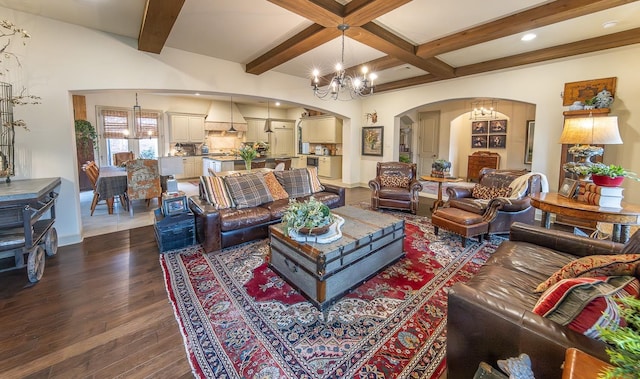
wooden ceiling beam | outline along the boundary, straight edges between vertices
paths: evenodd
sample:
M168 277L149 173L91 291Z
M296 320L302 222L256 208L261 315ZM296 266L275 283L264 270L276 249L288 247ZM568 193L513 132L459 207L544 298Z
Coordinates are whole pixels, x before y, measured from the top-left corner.
M423 59L415 54L415 46L375 24L370 22L365 25L348 29L345 34L351 38L398 59L435 75L446 78L450 78L454 76L454 68L435 58Z
M475 45L544 26L615 7L639 0L557 0L550 3L527 10L444 37L419 45L416 54L422 58L432 57L452 51Z
M636 28L625 31L585 40L538 50L532 52L524 53L460 67L455 69L455 77L460 77L535 63L583 54L640 43L640 28ZM433 75L424 75L417 77L391 82L376 85L375 92L378 93L443 80Z
M331 40L340 36L341 32L336 28L326 28L318 24L314 24L304 30L246 65L245 72L259 75L276 67Z
M351 26L361 26L385 14L390 12L399 7L411 1L412 0L372 0L356 2L355 0L345 5L345 12L344 23Z
M344 7L335 1L333 0L324 0L312 1L308 0L304 1L300 0L267 0L270 2L281 7L324 27L331 28L335 28L343 22L343 17Z
M575 42L515 55L460 67L456 69L456 76L465 76L519 66L588 53L640 43L640 28L636 28L625 31Z
M184 4L184 0L147 0L138 39L138 50L159 54L161 51Z

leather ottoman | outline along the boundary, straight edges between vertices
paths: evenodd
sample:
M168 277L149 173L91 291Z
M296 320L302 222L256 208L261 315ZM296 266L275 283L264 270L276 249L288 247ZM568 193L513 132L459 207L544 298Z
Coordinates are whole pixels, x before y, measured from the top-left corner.
M462 237L462 247L466 246L466 238L478 237L478 241L482 242L482 236L488 234L489 223L484 221L481 215L456 208L438 208L432 215L432 223L434 226L434 233L438 235L439 227L459 235Z

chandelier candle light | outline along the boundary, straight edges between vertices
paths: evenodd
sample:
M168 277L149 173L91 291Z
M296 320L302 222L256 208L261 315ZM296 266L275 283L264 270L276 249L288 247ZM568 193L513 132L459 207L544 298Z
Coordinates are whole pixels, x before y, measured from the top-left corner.
M372 95L374 90L374 81L378 76L374 73L369 73L368 69L365 65L361 67L362 76L354 77L347 75L344 66L344 47L345 31L349 29L349 25L345 24L341 24L337 27L342 33L342 40L341 61L335 67L336 72L333 77L326 86L320 87L320 73L318 69L313 69L313 89L315 96L321 99L345 100L349 100Z
M565 144L576 144L568 150L575 157L580 159L575 162L569 162L563 165L563 170L576 174L581 178L586 179L589 175L590 167L594 164L591 160L591 156L602 155L604 150L602 147L592 146L594 144L598 145L611 144L623 144L618 128L617 116L598 117L588 116L590 117L570 118L565 119L563 131L560 139L560 143Z
M497 119L497 100L482 100L473 102L472 103L472 110L470 113L470 120L484 120Z

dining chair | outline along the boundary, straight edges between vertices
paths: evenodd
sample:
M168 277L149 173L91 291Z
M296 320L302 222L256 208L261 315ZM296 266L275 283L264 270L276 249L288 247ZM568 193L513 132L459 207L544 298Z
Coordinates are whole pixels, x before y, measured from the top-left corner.
M274 169L274 171L284 171L285 169L285 163L283 162L279 162L281 163L277 163Z
M266 160L255 160L251 163L251 167L252 169L257 168L265 168L266 166Z
M276 166L277 165L280 163L284 163L284 170L288 170L291 168L292 160L291 158L286 158L282 159L275 159Z
M120 166L129 161L133 160L134 158L134 153L130 151L131 152L122 152L114 153L113 156L113 165L116 166Z
M159 171L158 160L150 159L134 159L126 163L127 177L127 197L130 216L133 217L133 200L145 200L148 208L151 198L157 198L159 208L162 204L162 191Z
M86 174L92 186L93 190L93 199L92 199L90 216L92 216L94 212L96 207L99 203L100 199L99 194L97 190L97 183L100 171L100 170L95 161L89 161L83 165L82 169ZM125 194L121 194L119 197L121 203L126 211L127 207L127 203L125 199Z

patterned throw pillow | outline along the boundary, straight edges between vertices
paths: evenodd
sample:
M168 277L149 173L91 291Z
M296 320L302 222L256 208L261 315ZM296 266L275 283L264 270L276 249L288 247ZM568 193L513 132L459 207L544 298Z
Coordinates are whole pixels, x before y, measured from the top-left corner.
M564 279L553 285L542 295L534 307L533 312L558 323L564 325L577 332L596 339L600 336L595 326L609 328L615 325L624 325L624 320L620 317L614 299L626 296L638 297L640 283L634 276L616 276L602 277L585 277Z
M223 178L211 176L201 176L200 181L205 191L204 192L207 201L218 209L226 209L234 206L233 202L228 192Z
M312 194L310 186L309 175L308 171L305 167L300 169L297 169L281 171L275 171L274 174L276 178L291 198L296 198L310 195Z
M265 183L268 189L271 194L274 201L276 200L285 199L289 197L289 195L277 180L273 172L266 172L264 176Z
M393 175L381 175L380 180L381 186L386 187L404 188L408 188L409 184L409 178L405 176Z
M269 202L274 201L265 183L263 174L259 173L253 173L240 176L225 177L224 179L228 187L230 193L238 209L253 207Z
M640 260L640 254L618 254L614 255L595 255L583 257L573 261L564 266L553 274L546 280L538 285L535 292L542 292L548 289L552 285L563 279L569 278L623 275L634 275Z
M481 199L488 200L494 199L498 197L510 197L512 189L509 187L491 187L480 184L476 184L472 190L472 196L477 199Z
M307 167L307 169L309 176L311 192L314 193L324 191L324 186L320 183L317 172L317 167Z

